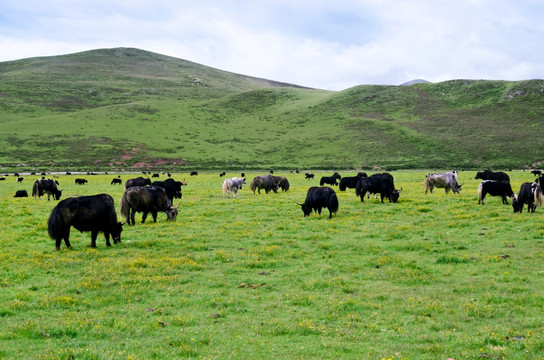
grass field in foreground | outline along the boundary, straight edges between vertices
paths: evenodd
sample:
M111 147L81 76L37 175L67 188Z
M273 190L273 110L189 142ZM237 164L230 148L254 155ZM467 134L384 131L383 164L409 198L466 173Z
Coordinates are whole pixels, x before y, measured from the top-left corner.
M17 189L30 190L34 179L31 175L20 185L10 176L0 183L0 213L3 223L0 232L0 358L11 359L317 359L543 359L544 349L544 279L543 208L534 213L513 214L511 206L502 205L500 198L488 197L484 206L478 205L475 172L460 172L459 177L465 184L460 195L446 194L441 189L425 196L423 189L424 172L393 172L397 188L403 188L398 204L382 203L371 197L362 204L353 191L337 192L341 209L330 221L327 213L305 217L295 202L302 202L309 186L318 184L319 177L330 173L316 173L316 180L305 180L303 174L286 174L292 185L287 193L253 195L246 186L236 199L222 199L222 179L214 172L192 177L176 173L173 178L186 181L177 222L170 222L160 213L157 223L149 222L124 227L121 244L106 248L102 234L97 241L98 249L90 249L90 234L71 231L72 250L55 251L54 241L47 236L47 218L56 201L12 198ZM64 197L102 193L112 194L117 205L124 189L110 184L113 175L86 176L90 183L84 186L74 184L75 175L58 177ZM517 193L522 182L534 179L528 172L511 172L512 186ZM265 172L247 174L248 180Z

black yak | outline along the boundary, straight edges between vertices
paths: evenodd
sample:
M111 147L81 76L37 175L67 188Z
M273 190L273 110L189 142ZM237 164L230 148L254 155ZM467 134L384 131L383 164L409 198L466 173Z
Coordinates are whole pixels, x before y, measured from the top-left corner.
M475 179L489 180L504 181L510 181L509 177L506 173L502 172L494 172L490 170L486 170L481 172L477 172Z
M118 222L113 199L109 194L100 194L96 195L68 198L58 203L53 209L48 220L48 232L51 238L56 239L56 249L59 250L63 238L67 247L72 248L69 241L70 229L72 226L81 232L91 231L91 247L96 248L96 239L99 232L103 232L105 237L107 246L111 246L109 238L111 235L115 243L119 243L123 224Z
M179 205L176 207L172 206L164 189L156 186L145 187L139 186L134 186L125 190L120 203L120 214L127 219L129 225L135 225L135 212L142 212L142 223L145 223L148 213L151 213L155 223L156 221L158 212L165 212L169 220L176 220Z
M362 202L364 201L364 197L367 192L375 194L379 193L381 198L381 202L383 203L384 198L388 198L390 202L396 203L401 193L402 189L395 189L394 183L394 179L392 175L388 173L383 173L379 174L374 174L368 177L364 177L359 180L356 187L356 195L359 196Z
M48 202L50 199L52 195L54 200L59 200L62 195L62 190L57 189L57 182L52 179L39 179L35 181L33 186L32 195L36 200L36 196L37 197L41 198L46 192L48 197Z
M314 186L308 190L305 202L302 204L296 203L301 206L304 216L308 216L311 214L312 210L316 212L321 215L322 208L327 208L329 211L329 218L332 218L332 214L337 212L339 207L338 199L335 192L332 188L328 187L318 187Z
M338 180L342 179L338 172L335 172L332 176L328 177L321 177L320 182L320 186L322 186L325 184L334 185L338 185Z
M512 197L512 204L514 212L518 212L522 213L523 209L525 203L528 204L528 212L534 212L537 206L542 206L543 202L543 193L541 188L538 183L534 182L526 182L521 185L519 193L517 197L516 196Z
M507 197L509 197L513 202L514 195L509 181L484 180L479 184L478 190L479 204L484 204L484 200L487 194L494 196L501 196L503 204L508 204Z
M174 198L181 199L182 197L182 188L183 182L174 180L173 178L168 178L163 181L155 181L150 185L160 187L165 189L168 198L171 203L173 203Z
M274 181L274 177L269 174L262 176L257 176L252 179L249 185L254 194L256 189L260 195L260 189L264 189L267 194L272 190L276 194L279 187L279 184Z
M342 191L346 191L347 188L351 188L355 189L358 181L362 178L364 177L368 177L368 175L367 174L363 172L359 172L356 177L344 177L340 180L339 185L339 190Z
M290 185L288 179L284 176L273 176L274 182L278 184L278 189L281 188L283 192L284 191L288 191L290 187Z
M129 179L125 182L125 189L127 189L134 186L150 186L151 184L151 180L148 178L144 178L140 176L140 177Z
M28 192L25 190L17 190L14 196L15 197L28 197Z

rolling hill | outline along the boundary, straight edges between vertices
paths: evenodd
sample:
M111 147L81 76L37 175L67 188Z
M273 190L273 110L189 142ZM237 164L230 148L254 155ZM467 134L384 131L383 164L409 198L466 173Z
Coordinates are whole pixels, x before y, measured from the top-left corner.
M531 80L518 82L459 80L436 83L418 83L408 86L381 86L363 85L337 92L314 89L226 72L183 60L131 48L95 50L68 55L27 59L0 63L0 142L0 165L3 170L102 170L107 171L137 169L179 171L188 168L214 169L317 168L326 169L387 168L398 169L425 168L460 169L537 167L544 159L544 80Z

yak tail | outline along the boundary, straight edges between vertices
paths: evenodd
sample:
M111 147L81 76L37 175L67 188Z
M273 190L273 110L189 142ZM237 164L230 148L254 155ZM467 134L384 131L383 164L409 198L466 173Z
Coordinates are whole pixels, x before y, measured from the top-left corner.
M537 187L534 192L534 202L536 206L542 207L543 203L543 194L542 190L540 186L537 186Z
M336 213L338 211L339 205L338 199L336 193L332 193L329 199L329 209L332 216L332 213Z
M250 190L253 191L254 194L256 190L255 178L253 179L252 179L249 185Z
M130 205L129 205L126 192L125 192L122 197L120 202L119 209L120 214L127 220L129 220L130 209Z
M36 181L33 186L32 193L32 195L35 199L37 195L38 196L39 196L38 183L38 181Z
M429 177L427 176L424 181L425 194L426 193L430 190L430 184Z
M223 196L224 198L226 195L228 190L227 179L224 180L226 181L224 181L222 186Z
M51 238L56 239L62 236L63 229L64 227L64 223L63 218L58 206L55 206L52 211L48 220L48 233Z

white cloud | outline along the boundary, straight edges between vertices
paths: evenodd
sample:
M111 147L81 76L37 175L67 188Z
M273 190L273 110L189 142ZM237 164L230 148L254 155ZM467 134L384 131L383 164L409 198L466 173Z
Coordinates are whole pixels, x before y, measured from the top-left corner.
M415 77L437 82L454 78L481 78L515 80L527 78L543 78L544 72L540 57L543 52L544 26L541 22L543 7L537 0L520 0L513 2L505 0L415 1L371 0L347 1L236 1L232 0L210 1L107 1L79 2L56 0L47 2L7 0L0 18L0 61L36 56L61 54L104 47L131 46L189 60L233 72L314 87L338 90L360 84L399 84Z

